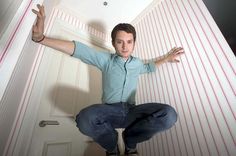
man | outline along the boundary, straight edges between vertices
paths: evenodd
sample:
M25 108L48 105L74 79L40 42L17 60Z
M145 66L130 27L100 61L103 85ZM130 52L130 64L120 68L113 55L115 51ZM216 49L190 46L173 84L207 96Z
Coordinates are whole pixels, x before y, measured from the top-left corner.
M102 73L102 83L103 89L102 104L94 104L80 111L76 118L77 126L82 133L92 138L105 149L107 156L119 156L119 150L117 144L118 136L115 128L124 128L123 134L122 134L125 145L125 155L137 155L138 153L136 149L137 143L138 143L148 140L158 132L168 129L173 126L177 119L177 115L174 109L170 106L166 104L156 103L150 103L135 105L135 96L139 74L154 72L156 67L166 62L179 62L176 58L183 54L184 52L183 48L174 48L165 55L158 58L157 61L145 64L139 59L131 55L134 49L136 37L135 29L131 24L121 23L114 27L111 34L112 40L112 44L115 49L116 53L114 54L107 52L99 52L79 42L73 41L67 41L50 38L44 36L44 25L45 15L43 6L37 5L39 11L33 10L33 11L37 16L37 22L33 27L32 40L60 51L77 58L88 64L98 67Z

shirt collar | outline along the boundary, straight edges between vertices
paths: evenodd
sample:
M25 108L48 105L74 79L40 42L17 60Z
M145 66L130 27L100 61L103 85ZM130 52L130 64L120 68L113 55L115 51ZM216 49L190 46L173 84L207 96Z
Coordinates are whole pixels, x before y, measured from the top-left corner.
M115 52L115 56L117 60L121 63L126 63L126 62L130 63L133 57L134 56L131 56L126 60L120 56L116 53Z

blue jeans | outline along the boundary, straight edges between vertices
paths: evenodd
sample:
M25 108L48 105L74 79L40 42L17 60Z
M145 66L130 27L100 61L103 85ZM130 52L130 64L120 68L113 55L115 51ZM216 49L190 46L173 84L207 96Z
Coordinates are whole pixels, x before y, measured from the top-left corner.
M77 126L82 133L94 139L94 141L101 145L104 148L109 151L111 151L116 148L118 138L118 134L115 128L125 128L122 135L126 146L130 148L135 148L138 143L145 141L149 139L158 132L168 129L173 126L177 119L177 114L175 110L170 106L165 104L155 103L149 103L138 105L132 105L127 103L119 102L121 103L105 104L95 104L85 108L76 116L76 120Z

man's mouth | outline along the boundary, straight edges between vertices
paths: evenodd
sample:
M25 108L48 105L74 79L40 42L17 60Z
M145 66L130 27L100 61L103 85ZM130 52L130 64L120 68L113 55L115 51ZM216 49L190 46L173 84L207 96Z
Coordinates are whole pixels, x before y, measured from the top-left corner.
M128 51L122 51L122 53L128 53Z

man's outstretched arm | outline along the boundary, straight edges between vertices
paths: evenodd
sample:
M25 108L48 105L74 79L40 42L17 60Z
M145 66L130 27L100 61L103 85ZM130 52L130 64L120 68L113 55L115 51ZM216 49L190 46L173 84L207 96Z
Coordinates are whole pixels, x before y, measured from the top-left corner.
M69 55L72 55L74 51L75 46L73 42L71 41L62 40L53 38L46 37L44 34L44 27L45 15L44 6L38 4L37 7L39 10L32 9L32 12L36 14L37 15L37 19L35 25L33 25L32 32L32 40L37 43L39 43L41 44L49 47L60 51L65 53Z

